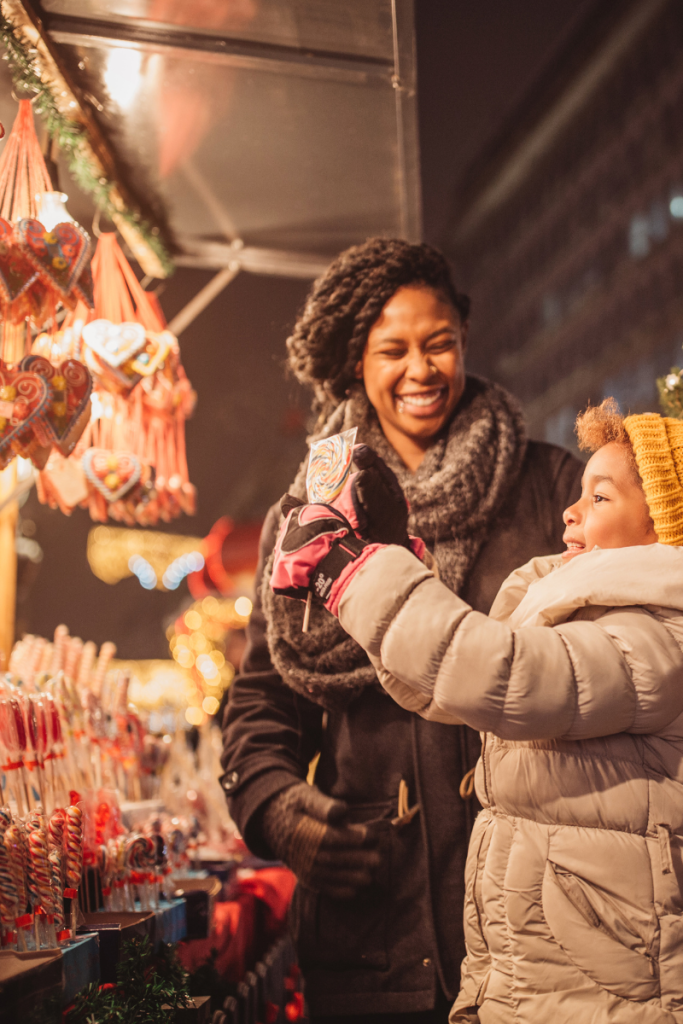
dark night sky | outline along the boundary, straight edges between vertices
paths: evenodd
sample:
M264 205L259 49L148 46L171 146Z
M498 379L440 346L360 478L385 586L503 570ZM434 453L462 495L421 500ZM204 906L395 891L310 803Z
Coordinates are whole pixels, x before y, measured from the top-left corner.
M421 157L422 162L424 239L440 245L459 178L489 140L499 131L505 120L592 5L595 0L415 0Z
M186 428L190 474L200 493L197 517L183 517L163 529L203 536L218 517L227 513L239 521L259 519L287 487L305 450L304 422L307 399L299 387L284 375L284 341L306 294L309 282L241 274L180 337L183 362L199 396L196 415ZM460 176L533 82L590 0L416 0L419 99L426 240L439 244ZM184 583L177 593L145 592L134 577L110 587L93 577L86 560L86 538L92 524L86 511L77 509L70 519L39 505L33 491L22 513L36 523L36 536L45 553L38 577L18 611L18 628L49 636L59 622L66 621L73 633L94 641L115 640L121 657L168 657L161 621L176 612L186 590ZM211 272L179 270L167 284L160 301L170 319L208 279Z

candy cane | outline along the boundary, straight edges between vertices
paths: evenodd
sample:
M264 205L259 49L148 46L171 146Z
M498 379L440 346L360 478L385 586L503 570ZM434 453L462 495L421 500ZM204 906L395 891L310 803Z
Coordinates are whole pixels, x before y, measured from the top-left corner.
M65 876L66 884L65 895L71 899L71 937L75 940L76 923L77 919L76 906L77 892L80 886L83 860L83 852L82 811L78 805L70 805L66 811L65 837L66 841L66 865Z
M64 670L65 675L70 681L75 681L77 677L83 646L83 641L78 637L69 637L66 642L66 652Z
M68 629L65 625L61 624L56 627L54 635L54 640L52 658L50 666L50 676L54 677L58 672L64 668L65 658L67 649Z
M97 648L95 643L91 641L87 641L84 645L82 650L77 680L78 687L89 687L92 669L95 659Z
M116 653L116 645L110 642L106 642L101 645L96 668L93 676L91 688L96 697L100 697L105 676L110 662Z

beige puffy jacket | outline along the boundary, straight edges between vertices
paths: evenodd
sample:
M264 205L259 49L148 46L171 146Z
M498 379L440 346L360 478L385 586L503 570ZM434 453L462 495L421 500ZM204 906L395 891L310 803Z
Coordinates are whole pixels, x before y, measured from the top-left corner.
M450 1019L491 1024L657 1024L683 1022L683 549L655 545L585 553L563 566L558 558L537 558L507 578L488 617L473 611L404 549L390 546L370 558L349 584L340 604L340 620L347 631L368 651L388 692L402 705L432 720L465 722L485 735L475 783L483 808L473 831L468 861L465 924L468 953L462 969L462 988Z

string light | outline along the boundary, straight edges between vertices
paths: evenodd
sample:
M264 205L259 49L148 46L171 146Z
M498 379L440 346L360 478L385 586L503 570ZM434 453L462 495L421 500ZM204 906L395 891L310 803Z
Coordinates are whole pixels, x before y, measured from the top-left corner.
M204 568L205 560L201 553L197 551L194 551L183 555L173 561L163 574L162 581L167 590L172 590L177 589L181 581L190 573L199 571Z
M137 553L129 559L128 566L132 573L137 576L141 585L146 589L150 590L155 588L157 584L157 576L149 562Z
M244 618L249 618L251 614L253 606L251 601L247 596L243 596L236 599L234 606L235 612L240 616Z
M242 596L235 599L219 599L210 595L196 602L179 617L167 633L171 654L178 665L188 670L196 688L196 701L192 700L191 718L197 718L197 711L211 715L217 712L223 694L235 676L235 667L226 657L226 644L231 631L244 629L252 610L252 602L248 597Z

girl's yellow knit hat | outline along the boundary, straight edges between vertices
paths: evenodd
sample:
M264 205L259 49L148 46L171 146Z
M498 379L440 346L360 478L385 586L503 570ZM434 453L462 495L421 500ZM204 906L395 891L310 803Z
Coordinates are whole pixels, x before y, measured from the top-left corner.
M675 418L661 416L654 413L627 416L623 422L634 452L646 499L659 542L676 546L683 546L683 421Z

